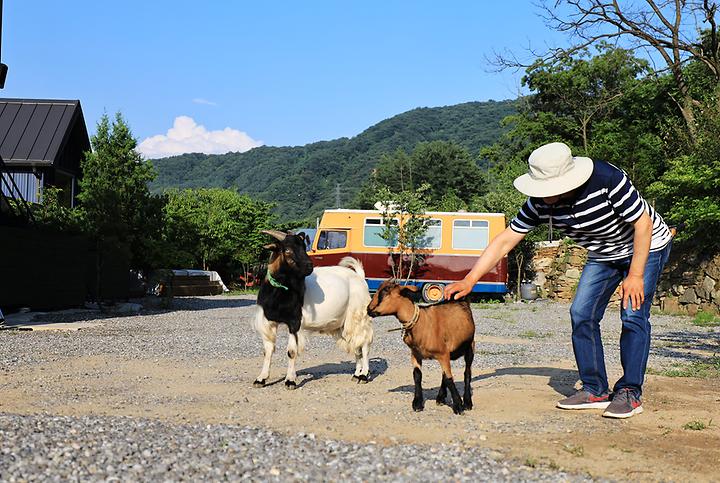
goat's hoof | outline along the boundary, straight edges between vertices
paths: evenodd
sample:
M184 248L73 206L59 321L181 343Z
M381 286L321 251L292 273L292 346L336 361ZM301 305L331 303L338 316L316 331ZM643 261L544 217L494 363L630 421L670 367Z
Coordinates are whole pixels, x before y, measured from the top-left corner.
M412 407L415 412L420 412L424 410L424 402L422 401L416 401L414 400L412 404Z
M358 380L359 378L359 376L354 374L353 373L352 380Z
M367 384L369 381L369 379L367 375L361 375L357 377L357 380L358 384Z
M438 398L437 400L436 398L436 403L438 406L443 405L447 402L446 401L445 398Z
M295 390L297 387L297 385L295 381L285 381L285 385L286 389L291 390Z
M462 415L463 413L463 406L461 405L453 405L453 412L457 415Z
M264 387L266 383L266 379L260 380L258 379L253 382L253 387L258 388Z
M464 410L472 410L473 408L473 404L471 400L468 399L464 401L463 406Z

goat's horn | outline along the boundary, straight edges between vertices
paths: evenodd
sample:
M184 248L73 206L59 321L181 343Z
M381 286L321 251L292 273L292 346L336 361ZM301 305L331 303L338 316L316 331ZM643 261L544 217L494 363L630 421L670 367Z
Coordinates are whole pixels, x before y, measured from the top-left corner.
M262 234L263 233L267 234L275 238L280 241L284 241L287 235L286 233L280 231L274 230L262 230Z

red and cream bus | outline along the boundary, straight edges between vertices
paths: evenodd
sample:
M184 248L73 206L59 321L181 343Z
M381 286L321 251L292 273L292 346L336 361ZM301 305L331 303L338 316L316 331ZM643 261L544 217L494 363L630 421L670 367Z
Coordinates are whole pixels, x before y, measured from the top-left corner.
M421 287L427 301L440 300L444 285L461 279L471 268L491 240L505 229L505 216L499 213L441 212L427 212L424 217L427 228L420 251L422 255L412 272L408 283ZM384 229L384 222L380 211L338 209L325 211L307 251L315 266L335 265L345 256L355 257L363 263L369 289L375 291L380 283L393 276L390 244L380 236ZM473 293L505 294L507 290L507 256L475 285ZM396 247L392 247L392 252L397 253ZM403 223L400 218L395 223Z

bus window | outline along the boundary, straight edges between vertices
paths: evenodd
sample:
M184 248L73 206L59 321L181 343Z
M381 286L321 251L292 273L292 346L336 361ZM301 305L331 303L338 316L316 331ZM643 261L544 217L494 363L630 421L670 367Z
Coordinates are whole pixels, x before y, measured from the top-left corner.
M318 238L318 250L341 249L347 247L347 232L345 231L322 230Z
M383 218L366 218L364 224L363 242L366 247L384 247L397 246L397 241L396 236L389 242L380 236L384 231L386 226L383 222ZM391 226L396 227L398 226L398 221L394 218L391 222Z
M482 250L486 248L488 244L489 234L489 222L482 220L455 220L453 223L453 241L452 245L454 249Z
M424 235L419 242L418 247L423 248L441 248L441 242L442 224L440 219L430 219L425 221L426 231Z

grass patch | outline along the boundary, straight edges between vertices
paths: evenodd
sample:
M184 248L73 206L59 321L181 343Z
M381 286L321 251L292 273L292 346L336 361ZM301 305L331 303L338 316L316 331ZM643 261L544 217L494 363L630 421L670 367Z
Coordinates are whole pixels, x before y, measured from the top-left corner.
M694 326L705 327L715 327L720 326L720 318L709 312L700 311L696 315L692 322Z
M577 457L581 457L584 456L584 450L583 446L576 446L572 444L568 443L563 446L563 450Z
M228 292L226 292L222 295L228 296L247 295L257 295L259 291L259 288L250 288L246 289L232 289Z
M669 368L664 370L659 370L648 368L648 374L660 375L668 377L684 377L707 378L720 377L720 357L713 357L705 361L696 361L689 364L676 364Z
M530 339L539 338L544 338L551 337L551 333L539 333L532 330L529 330L519 334L519 337L524 338Z
M706 429L710 427L712 423L712 419L706 423L704 421L698 420L691 421L683 425L683 429L688 430L698 431Z

